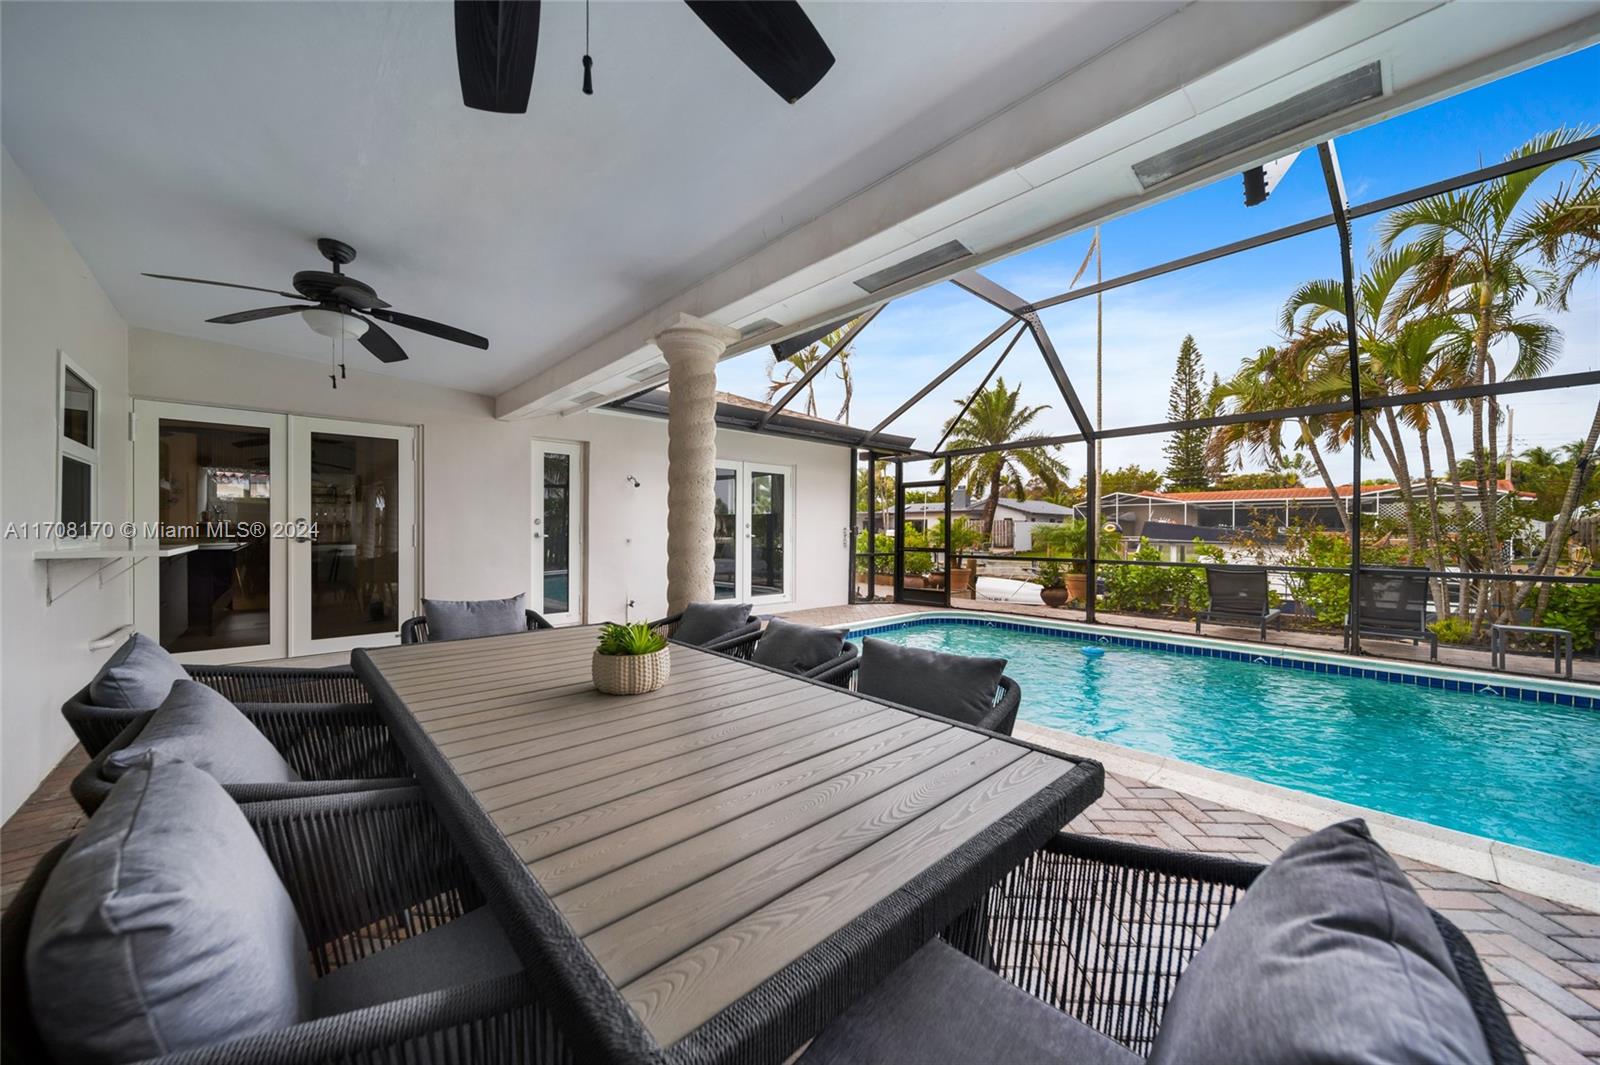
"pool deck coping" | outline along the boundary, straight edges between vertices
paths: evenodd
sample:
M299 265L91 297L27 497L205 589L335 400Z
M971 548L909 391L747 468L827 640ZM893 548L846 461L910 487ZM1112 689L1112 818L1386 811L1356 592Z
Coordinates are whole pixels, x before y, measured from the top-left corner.
M1312 829L1356 816L1366 820L1375 838L1393 853L1569 905L1600 912L1600 866L1213 769L1172 757L1144 752L1067 731L1018 721L1015 736L1041 746L1094 758L1111 771L1153 786L1182 792L1248 812ZM1239 642L1162 633L1158 639L1143 631L1031 618L1025 624L1134 638L1155 643L1175 642L1260 655L1260 648ZM975 611L917 611L832 626L841 629L866 629L912 620L973 619ZM1370 661L1346 655L1274 648L1272 655L1371 667ZM1407 664L1402 671L1471 681L1496 675L1451 667L1420 667ZM1593 686L1534 681L1531 687L1593 695ZM977 615L1016 625L1010 615Z

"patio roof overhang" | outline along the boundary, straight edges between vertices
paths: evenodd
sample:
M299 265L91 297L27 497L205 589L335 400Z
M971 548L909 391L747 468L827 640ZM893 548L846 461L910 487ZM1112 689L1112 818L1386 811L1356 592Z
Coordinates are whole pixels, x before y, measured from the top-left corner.
M768 434L844 446L859 444L860 430L849 426L803 415L794 415L772 410L764 405L746 405L719 399L716 409L717 428ZM600 409L665 418L668 412L668 390L658 388L633 395L605 405ZM875 448L882 453L912 453L914 440L910 437L884 436L874 441Z

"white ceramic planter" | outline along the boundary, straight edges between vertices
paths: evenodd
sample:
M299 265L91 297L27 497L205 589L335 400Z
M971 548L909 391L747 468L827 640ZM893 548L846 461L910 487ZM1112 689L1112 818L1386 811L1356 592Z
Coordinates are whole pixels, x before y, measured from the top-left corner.
M636 695L655 691L666 683L670 674L670 648L663 649L646 655L605 655L596 651L592 658L592 674L595 687L603 693L619 695Z

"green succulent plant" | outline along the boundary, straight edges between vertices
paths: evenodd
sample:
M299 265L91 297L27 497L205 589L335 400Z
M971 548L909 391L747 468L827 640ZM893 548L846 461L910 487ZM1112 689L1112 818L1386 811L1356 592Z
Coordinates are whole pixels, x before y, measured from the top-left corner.
M665 636L645 622L627 624L607 623L600 627L599 654L614 656L635 656L651 654L663 649L668 645Z

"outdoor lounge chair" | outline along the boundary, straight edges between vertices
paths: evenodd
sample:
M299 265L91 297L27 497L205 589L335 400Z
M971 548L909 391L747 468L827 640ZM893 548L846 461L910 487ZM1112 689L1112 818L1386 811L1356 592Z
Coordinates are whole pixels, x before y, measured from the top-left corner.
M686 610L649 623L654 628L664 628L668 639L743 659L749 659L761 634L762 628L760 620L749 610L749 606L723 603L699 604L692 604ZM731 624L722 625L716 635L702 636L695 632L686 638L683 633L702 629L706 619L694 616L719 611L724 608L743 612L745 620L739 624L736 617Z
M300 668L184 664L182 668L190 678L216 690L238 706L246 717L256 721L275 743L294 741L292 706L337 704L366 707L360 729L387 735L387 728L378 718L369 693L349 665L314 669ZM142 714L155 706L114 707L95 704L88 684L64 703L62 714L90 756L96 755Z
M421 1061L444 1065L469 1062L572 1061L577 1051L565 1043L484 900L485 896L419 789L414 787L331 797L252 804L241 807L291 900L310 952L302 956L312 1007L299 1023L151 1059L193 1065L242 1061L315 1062ZM42 857L0 922L0 1002L3 1012L3 1061L53 1064L32 1010L26 949L45 884L72 842L67 840ZM282 979L284 974L262 974L262 980ZM215 1008L238 1008L224 998Z
M414 784L408 765L386 728L373 728L374 708L369 703L271 705L255 707L250 717L300 780L268 782L222 782L227 793L238 802L253 802L402 787ZM140 712L121 733L92 757L70 784L71 794L85 813L93 816L115 783L106 763L113 755L134 745L156 711Z
M1203 621L1226 623L1245 622L1259 626L1261 640L1265 640L1267 626L1270 622L1282 630L1282 612L1269 604L1267 570L1263 567L1231 566L1206 566L1206 573L1210 606L1196 615L1195 632L1200 634Z
M1415 574L1382 573L1376 574L1362 573L1359 577L1359 635L1395 639L1409 639L1414 646L1425 639L1430 645L1430 661L1438 659L1438 635L1428 628L1428 611L1430 600L1429 582L1423 570Z
M1351 932L1343 921L1272 921L1284 899L1281 892L1245 922L1183 991L1189 1001L1169 1011L1182 975L1267 867L1212 854L1179 852L1062 832L989 889L976 905L858 1001L813 1040L799 1065L860 1065L903 1060L935 1065L980 1061L1068 1061L1134 1065L1152 1054L1159 1032L1170 1022L1161 1061L1366 1060L1359 1041L1377 1019L1350 1008L1339 1019L1363 1030L1337 1029L1321 1010L1293 1013L1308 995L1326 994L1336 1016L1340 992L1310 973L1299 988L1284 985L1295 969L1362 950L1354 935L1341 940L1342 950L1310 953L1304 937ZM1466 935L1405 888L1410 941L1432 943L1429 963L1412 956L1412 974L1429 969L1430 1009L1445 1001L1454 1021L1443 1037L1474 1043L1480 1032L1492 1065L1526 1065L1525 1056ZM1263 1056L1259 1046L1226 1051L1205 1040L1241 1032L1247 1044L1270 1025L1285 1042ZM1352 913L1381 935L1387 928L1381 905ZM1334 1044L1334 1052L1318 1054L1292 1044L1308 1036ZM1446 1058L1432 1045L1403 1056L1409 1061ZM1414 1009L1418 1000L1409 993L1394 995L1396 1012ZM1303 948L1290 965L1277 951L1287 942ZM1390 941L1375 948L1382 957L1401 948ZM1262 979L1258 963L1276 974ZM1422 1026L1442 1026L1432 1016Z
M400 631L400 641L403 646L429 642L428 623L425 615L419 615L409 619L402 624ZM525 610L526 624L526 631L533 631L549 629L555 627L534 610Z

